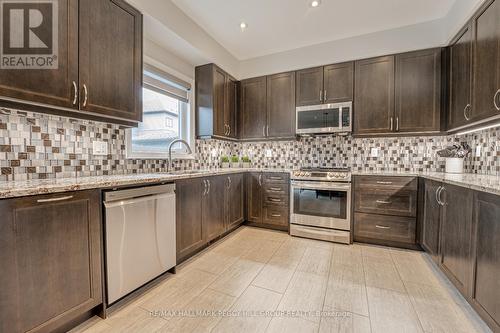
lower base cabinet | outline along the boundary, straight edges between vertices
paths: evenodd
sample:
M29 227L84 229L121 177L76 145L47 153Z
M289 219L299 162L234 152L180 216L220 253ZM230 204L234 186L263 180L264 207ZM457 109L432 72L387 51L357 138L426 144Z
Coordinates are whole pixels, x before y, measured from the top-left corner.
M235 228L244 222L244 191L245 187L244 180L244 174L233 174L225 176L226 188L224 196L225 218L224 222L225 226L225 231L231 230Z
M440 260L439 253L441 218L441 209L439 195L442 187L442 183L425 179L424 184L423 207L422 212L421 239L420 243L422 247L431 257L437 264Z
M2 269L0 276L0 332L46 332L61 331L65 325L103 303L101 277L102 265L101 248L102 234L100 210L100 191L80 191L57 194L0 200L0 265Z

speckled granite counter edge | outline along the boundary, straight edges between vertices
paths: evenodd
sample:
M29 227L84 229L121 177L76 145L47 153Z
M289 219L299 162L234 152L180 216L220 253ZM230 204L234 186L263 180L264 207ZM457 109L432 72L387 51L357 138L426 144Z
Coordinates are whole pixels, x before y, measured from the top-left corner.
M195 173L187 173L169 174L164 173L148 174L138 174L72 178L41 180L0 182L0 199L46 194L58 193L81 190L96 189L107 189L117 187L148 185L166 182L172 182L181 179L204 177L211 176L255 171L256 172L290 172L290 170L282 169L269 169L239 168L237 169L221 169L196 171ZM353 175L404 176L417 176L445 183L464 187L479 191L500 195L500 177L487 175L467 174L457 175L441 173L425 173L374 171L367 171L363 172L353 172Z

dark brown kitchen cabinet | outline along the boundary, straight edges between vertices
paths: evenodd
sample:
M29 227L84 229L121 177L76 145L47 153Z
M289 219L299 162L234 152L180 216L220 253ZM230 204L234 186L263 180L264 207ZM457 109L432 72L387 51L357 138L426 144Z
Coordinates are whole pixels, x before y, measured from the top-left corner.
M474 224L476 229L475 236L475 254L474 258L475 266L475 287L473 292L472 303L474 307L482 316L494 332L500 332L500 278L500 240L500 196L493 195L487 193L477 192L475 200L474 219Z
M241 224L244 220L244 174L242 173L240 174L233 174L225 176L226 180L226 187L224 203L225 205L225 231L231 230Z
M203 194L205 190L204 182L199 178L187 179L176 181L176 223L177 263L179 263L191 255L204 246L205 242L202 224L203 224L202 204Z
M258 223L262 223L263 213L262 208L263 186L262 173L258 172L251 172L246 174L246 212L246 220L249 222Z
M353 115L354 119L354 133L358 135L375 134L386 134L394 131L394 59L393 55L357 61L355 64L355 72L354 111Z
M467 124L470 120L472 108L471 101L471 92L472 82L471 78L472 70L471 62L472 50L472 28L469 23L457 35L449 48L449 100L448 123L448 129L458 128Z
M414 132L419 133L440 132L441 128L441 49L431 49L400 54L396 55L395 60L395 71L396 75L395 84L395 111L394 128L395 132L410 133Z
M295 113L295 72L289 72L268 76L267 79L267 121L266 136L276 138L291 138L295 137L295 122L296 118Z
M500 115L500 8L500 0L488 0L473 18L473 45L472 49L473 71L473 99L470 121L472 122L485 119L494 116Z
M446 274L463 295L470 297L471 295L473 267L472 259L473 239L473 191L463 187L445 184L440 196L443 206L443 215L440 232L441 242L441 267Z
M426 179L424 182L424 188L423 213L421 229L421 237L420 244L425 251L430 255L433 260L437 263L439 262L440 234L441 216L441 206L438 200L439 200L440 192L442 187L442 183Z
M267 78L263 76L255 78L243 80L240 83L240 108L241 112L240 114L241 120L240 135L242 139L259 139L267 137Z
M60 331L72 321L103 303L101 274L102 262L102 234L100 210L100 191L80 191L66 193L1 200L0 205L1 218L0 229L0 263L2 270L0 277L0 332L45 332Z
M322 104L323 102L323 67L315 67L317 68L312 68L300 70L296 72L296 106L302 106Z
M224 195L226 183L225 182L225 176L214 176L205 178L202 180L204 184L202 196L202 229L203 239L205 243L209 242L221 235L225 231L224 214Z
M58 2L58 38L57 42L58 46L58 67L55 69L31 69L27 70L11 69L0 69L0 99L15 99L35 103L40 103L60 107L78 109L78 6L78 0L70 0Z
M354 77L354 62L346 62L337 64L329 65L324 67L324 88L323 97L324 103L335 103L353 101Z
M237 138L237 125L236 121L237 113L237 81L227 73L213 63L201 66L195 68L195 88L196 129L197 136L200 138Z

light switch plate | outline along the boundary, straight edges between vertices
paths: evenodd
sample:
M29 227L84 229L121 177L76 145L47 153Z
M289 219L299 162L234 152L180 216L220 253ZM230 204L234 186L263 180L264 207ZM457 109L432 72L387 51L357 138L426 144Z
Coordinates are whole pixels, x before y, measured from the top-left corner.
M93 141L93 155L101 155L99 156L107 155L108 153L108 146L107 142L101 141Z
M480 157L481 155L481 148L482 148L479 144L477 147L476 145L475 155L476 157Z
M371 148L371 157L378 157L379 155L379 148Z

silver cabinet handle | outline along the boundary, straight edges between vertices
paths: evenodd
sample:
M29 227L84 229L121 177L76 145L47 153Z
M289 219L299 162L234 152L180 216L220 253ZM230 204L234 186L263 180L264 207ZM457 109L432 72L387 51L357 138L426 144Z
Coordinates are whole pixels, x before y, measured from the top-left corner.
M232 184L232 180L230 176L228 176L228 188L230 188Z
M227 135L228 130L227 125L228 124L224 124L224 135Z
M441 190L442 186L440 186L436 189L435 193L435 197L436 201L440 206L441 204L439 200L439 191Z
M263 129L263 135L265 138L266 134L266 127L264 124Z
M266 128L266 135L269 136L269 125L267 125Z
M56 202L68 200L72 199L74 197L71 195L67 196L65 196L56 198L44 199L39 199L38 198L37 203L41 203Z
M464 109L464 117L468 122L470 119L470 117L468 115L468 111L470 111L470 109L471 105L469 104L467 104Z
M393 131L393 117L391 117L390 120L390 131Z
M75 105L77 104L78 98L78 87L75 81L72 82L72 83L74 91L73 99L72 104Z
M211 181L209 180L207 180L208 187L207 194L209 194L211 189Z
M396 117L396 131L399 131L399 117Z
M444 186L442 186L441 189L438 194L439 201L438 201L441 206L445 206L446 204L447 203L442 200L442 193L446 190Z
M391 227L379 225L374 226L379 229L391 229Z
M203 194L201 195L205 196L207 193L207 184L206 182L208 181L204 180L203 181L204 187Z
M283 178L282 177L274 176L270 176L269 179L274 180L282 180Z
M84 96L83 107L86 107L88 98L88 90L86 84L83 84Z
M323 91L322 88L319 92L319 99L321 103L323 100Z
M325 88L324 93L324 100L326 103L327 97L327 91Z
M393 182L387 181L378 181L375 183L385 185L389 185L393 184Z
M274 187L270 187L272 188L269 188L269 191L277 192L281 192L283 190L280 188Z
M497 103L497 96L499 95L500 91L500 89L498 89L495 94L493 100L495 108L499 111L500 111L500 107Z
M259 179L258 177L259 185L260 186L262 186L262 174L259 174Z
M281 214L271 214L271 217L281 217Z
M282 200L281 199L273 198L269 198L269 201L274 202L282 202Z
M392 202L393 201L378 200L376 200L376 203L383 204L391 204Z
M230 125L228 125L228 135L231 135L231 132L232 130Z

